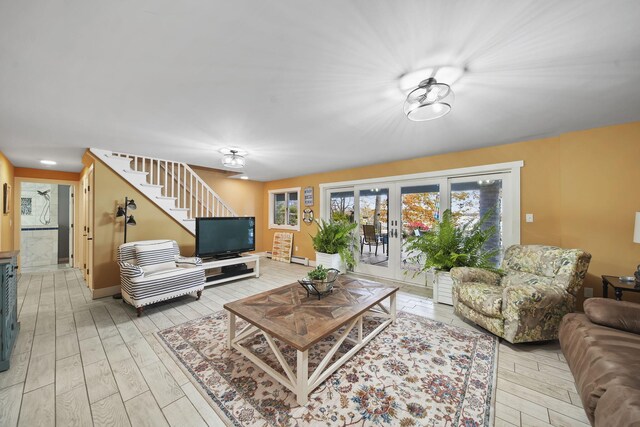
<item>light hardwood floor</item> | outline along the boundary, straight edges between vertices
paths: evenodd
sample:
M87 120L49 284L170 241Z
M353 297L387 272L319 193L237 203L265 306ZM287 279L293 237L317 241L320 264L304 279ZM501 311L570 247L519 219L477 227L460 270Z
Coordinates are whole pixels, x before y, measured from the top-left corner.
M79 270L71 269L23 274L19 280L18 301L21 329L12 357L11 369L0 374L0 426L92 425L101 426L151 425L156 426L219 426L223 423L153 335L156 331L221 310L224 303L289 283L305 274L307 267L263 260L260 278L246 279L215 287L206 288L200 301L186 297L148 308L140 319L132 307L112 298L92 300ZM587 420L579 400L571 374L556 343L514 346L500 343L495 413L495 426L587 426ZM450 307L432 303L426 290L407 286L398 294L398 308L465 328L474 328L455 316Z

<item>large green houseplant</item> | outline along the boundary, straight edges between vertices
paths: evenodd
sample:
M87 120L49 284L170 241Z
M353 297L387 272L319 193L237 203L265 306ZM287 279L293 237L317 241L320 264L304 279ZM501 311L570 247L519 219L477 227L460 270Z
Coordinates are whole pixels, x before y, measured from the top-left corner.
M493 271L499 271L496 267L494 260L499 253L500 249L487 249L486 244L497 232L496 225L486 225L493 214L491 210L477 221L468 222L462 225L457 225L451 210L446 210L443 214L441 219L432 230L423 233L419 236L412 236L407 240L405 248L411 255L408 260L421 266L420 272L435 271L434 294L434 300L438 302L451 303L451 280L448 272L455 267L473 267L487 269Z
M313 245L316 252L316 264L331 268L335 268L344 272L346 266L346 269L353 269L356 263L354 255L354 249L358 244L358 237L355 232L358 224L343 220L336 220L326 221L321 219L316 221L318 229L316 235L312 236Z

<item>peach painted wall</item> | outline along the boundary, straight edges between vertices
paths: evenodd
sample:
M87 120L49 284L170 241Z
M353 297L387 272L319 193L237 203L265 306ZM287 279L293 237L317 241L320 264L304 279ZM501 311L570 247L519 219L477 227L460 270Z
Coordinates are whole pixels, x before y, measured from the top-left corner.
M8 183L14 192L14 171L15 169L12 163L0 151L0 251L8 251L14 249L14 224L13 217L16 207L12 202L12 211L8 214L4 214L2 210L3 196L2 192L4 183ZM18 205L17 209L20 209Z
M54 170L44 169L23 168L17 167L15 170L15 177L27 178L42 179L56 180L65 181L73 181L77 182L80 178L80 173L59 171Z
M640 210L640 122L567 133L554 137L434 156L418 158L332 172L322 173L268 182L264 185L263 200L264 206L263 247L270 249L274 230L268 230L268 190L282 188L314 186L314 213L318 216L320 204L319 184L433 171L523 160L524 166L521 171L521 243L557 245L568 248L581 248L593 254L586 286L594 289L594 295L601 295L601 282L599 276L603 274L629 275L640 261L640 245L632 243L634 213ZM315 226L302 223L300 232L295 232L294 245L299 248L293 254L315 259L309 233L315 234ZM524 213L534 213L535 223L524 223ZM635 295L624 299L640 301Z

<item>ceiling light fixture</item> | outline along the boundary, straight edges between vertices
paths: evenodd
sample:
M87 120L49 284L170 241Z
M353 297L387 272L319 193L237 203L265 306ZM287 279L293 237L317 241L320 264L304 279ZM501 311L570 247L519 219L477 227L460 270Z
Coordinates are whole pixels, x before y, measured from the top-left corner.
M244 151L237 149L221 149L220 152L224 154L222 161L223 166L230 168L237 169L243 168L246 164L245 157L247 153Z
M416 88L425 78L431 77L435 78L438 82L442 82L452 86L461 78L465 71L465 69L459 67L446 65L448 66L430 67L421 67L408 72L400 76L398 80L398 87L401 93L405 96L412 90Z
M40 160L40 163L46 165L55 165L58 163L52 160Z
M443 83L439 83L433 76L419 82L418 87L409 93L404 104L404 112L410 120L417 121L425 121L435 119L443 116L450 112L454 98L454 94L449 85Z
M244 180L248 180L249 178L248 176L244 175L239 177L241 178L240 179Z

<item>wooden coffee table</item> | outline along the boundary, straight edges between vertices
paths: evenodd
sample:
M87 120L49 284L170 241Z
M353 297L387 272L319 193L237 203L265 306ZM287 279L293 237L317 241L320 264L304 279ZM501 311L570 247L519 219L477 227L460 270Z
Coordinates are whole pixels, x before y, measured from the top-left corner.
M306 292L297 282L223 305L228 312L228 328L227 345L242 354L295 394L300 405L306 404L310 393L328 377L396 319L396 293L399 287L358 279L339 277L335 283L333 293L321 299L316 296L307 296ZM278 372L242 345L241 341L259 333L264 336L285 374ZM338 332L337 340L314 371L309 373L308 349L330 335ZM297 350L297 368L294 373L273 339L278 339ZM367 335L363 337L363 320L365 316L382 318L383 322ZM355 346L330 365L332 359L345 339ZM243 330L236 332L236 315L249 323ZM356 327L358 337L354 339L347 336ZM381 303L389 298L388 306Z

